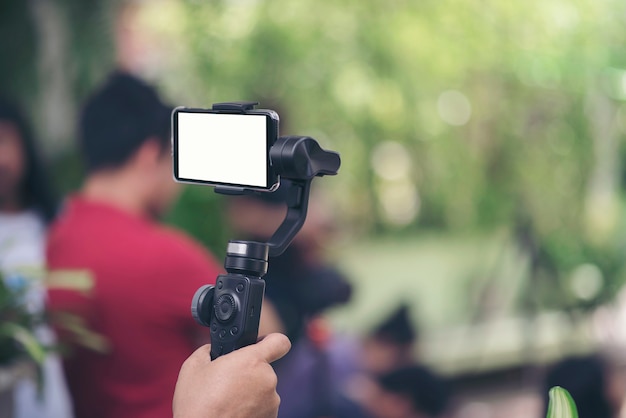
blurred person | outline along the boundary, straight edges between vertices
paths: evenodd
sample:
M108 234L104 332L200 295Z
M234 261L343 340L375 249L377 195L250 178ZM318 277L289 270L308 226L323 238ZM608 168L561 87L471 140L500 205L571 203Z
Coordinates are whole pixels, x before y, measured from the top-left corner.
M409 305L401 304L370 331L355 348L354 344L351 352L349 348L339 346L339 357L347 360L350 356L357 357L357 363L352 372L350 378L345 384L346 394L358 404L368 407L368 401L369 395L364 398L363 393L378 393L367 388L377 387L372 380L377 376L397 370L401 368L413 366L416 360L414 353L418 334L410 318Z
M352 410L350 402L342 396L341 385L357 367L356 361L352 368L346 362L338 362L330 351L333 337L327 324L320 316L326 309L346 302L350 294L350 287L343 276L336 270L328 266L308 266L302 261L305 257L299 243L295 242L284 254L271 260L267 275L266 305L276 313L275 322L277 330L282 330L293 343L292 352L276 363L275 368L279 381L277 389L283 400L279 415L282 418L344 417L347 410ZM265 316L264 326L270 326Z
M277 416L280 398L276 392L276 375L269 364L283 357L290 349L290 340L281 334L270 334L253 345L245 347L220 357L212 362L210 356L210 344L197 349L184 363L179 374L172 405L174 418L244 417L273 418Z
M367 372L376 373L381 373L390 371L394 369L415 363L415 352L418 333L410 318L410 307L406 304L402 304L370 332L365 338L363 343L362 352L363 367Z
M52 226L47 247L47 257L51 274L55 277L74 273L92 281L92 288L85 292L53 285L49 290L50 310L59 317L68 314L80 317L90 331L103 338L100 351L82 344L81 335L59 325L59 335L69 350L64 366L77 418L172 417L171 401L180 367L188 356L202 343L209 340L208 330L196 324L190 314L190 303L196 290L205 283L213 283L220 269L210 254L190 238L157 222L177 196L178 185L172 180L170 137L170 107L163 104L154 88L135 77L121 72L115 72L88 99L80 116L79 141L87 175L81 190L70 198Z
M373 418L440 418L446 416L450 396L449 389L445 381L425 366L412 365L404 367L382 374L375 378L364 392L362 400Z
M543 389L544 399L544 416L547 411L549 389L555 386L560 386L569 391L576 405L580 418L613 418L618 417L623 402L623 385L618 384L613 377L607 361L598 355L587 355L589 356L570 357L562 360L551 366L546 373Z
M274 364L279 379L277 389L282 401L279 413L279 418L354 417L363 416L359 406L343 396L341 385L357 364L355 352L343 362L337 362L331 351L331 333L320 315L328 308L347 302L351 294L351 287L340 272L325 263L323 256L323 247L333 234L334 227L332 218L316 198L312 198L307 219L301 231L281 256L271 258L266 276L266 297L261 315L261 333L284 332L293 343L292 352ZM289 181L282 181L279 190L275 193L231 198L229 206L229 218L234 228L249 239L265 241L270 237L284 218L285 212L284 200Z
M19 292L25 292L24 302L33 314L43 314L45 306L45 293L43 281L45 262L44 250L46 230L55 215L56 203L48 183L44 167L36 151L36 146L30 127L22 113L14 103L0 98L0 268L9 287ZM70 416L71 412L67 391L59 358L53 354L49 354L44 361L42 378L43 390L39 395L34 379L24 379L18 382L14 392L15 418L39 417L44 418L65 418ZM35 330L36 336L44 345L51 346L56 342L50 327L43 325Z

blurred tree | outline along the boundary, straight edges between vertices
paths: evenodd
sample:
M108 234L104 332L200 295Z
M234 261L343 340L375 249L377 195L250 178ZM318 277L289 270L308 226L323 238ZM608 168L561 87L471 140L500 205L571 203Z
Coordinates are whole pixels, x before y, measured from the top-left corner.
M398 234L434 227L457 231L490 230L506 226L522 248L531 251L516 232L521 219L531 219L525 226L536 248L536 275L549 275L552 279L541 281L548 291L541 302L552 306L580 306L605 300L623 281L623 251L626 235L618 223L622 205L620 145L625 131L623 104L626 94L624 4L614 0L593 0L525 2L401 1L293 1L160 2L162 13L177 17L168 31L177 48L167 70L178 76L165 79L167 85L189 104L206 105L216 101L253 98L280 110L289 125L287 131L313 135L342 153L344 162L340 178L328 185L341 205L345 223L358 230ZM602 273L600 291L578 295L574 281L584 282L585 267L591 265Z
M490 231L506 227L518 245L535 258L535 276L550 276L542 305L585 306L607 299L622 282L626 236L623 219L623 173L626 85L626 4L617 0L463 1L302 0L295 2L276 0L217 0L210 2L163 0L137 3L141 10L135 23L157 39L142 71L161 82L174 102L200 106L233 99L254 99L279 111L283 118L282 133L310 134L343 155L342 175L326 183L339 205L342 222L354 231L379 234L412 234L427 227L450 231ZM0 87L25 95L25 102L53 109L57 97L75 103L115 64L114 35L116 9L126 1L33 0L4 2L0 8L0 35L15 42L3 42L0 52L9 57L0 68ZM204 214L221 210L220 200L204 189L188 189L169 221L187 228L219 252L227 233L219 217ZM50 131L51 121L40 115L40 132L55 154L72 153L69 139ZM64 184L77 183L77 167L59 159ZM599 281L601 289L595 293L579 289ZM69 105L68 115L76 111L76 104ZM49 101L35 99L40 93Z
M113 62L112 36L113 16L119 1L101 1L85 2L73 0L7 0L0 7L0 53L2 57L0 68L0 93L17 98L37 122L37 129L43 145L48 154L56 155L66 152L73 142L77 103L83 99L88 90L108 72Z

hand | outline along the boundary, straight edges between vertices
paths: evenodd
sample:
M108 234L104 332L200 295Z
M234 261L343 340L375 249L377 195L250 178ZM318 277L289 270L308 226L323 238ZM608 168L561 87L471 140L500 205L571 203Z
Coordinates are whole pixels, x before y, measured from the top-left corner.
M173 418L207 418L211 417L238 418L276 418L280 402L280 398L276 392L277 378L270 363L283 357L292 347L287 337L281 334L270 334L257 343L240 349L211 361L210 354L210 345L203 346L194 352L184 363L179 374L173 401Z

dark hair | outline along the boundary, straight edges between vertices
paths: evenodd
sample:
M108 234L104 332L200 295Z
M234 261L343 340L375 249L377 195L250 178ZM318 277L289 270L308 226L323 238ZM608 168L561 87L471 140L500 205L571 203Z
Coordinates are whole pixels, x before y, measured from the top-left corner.
M438 417L447 410L450 394L447 383L440 377L424 366L415 365L402 368L389 372L378 377L378 382L382 388L386 391L404 396L410 399L415 410L431 417Z
M297 243L292 243L282 255L271 258L266 278L266 291L265 295L274 305L285 328L285 333L294 342L304 335L307 319L324 311L331 307L346 303L351 297L352 287L343 274L335 268L328 266L312 266L307 264L305 260L305 250Z
M81 114L79 132L80 144L84 159L87 173L109 168L116 168L125 164L144 142L151 137L157 138L164 148L169 144L169 137L171 108L162 103L155 89L138 78L124 72L113 72L106 81L87 101Z
M37 149L31 128L24 115L19 108L14 102L4 98L0 98L0 120L8 122L14 125L18 132L25 158L25 172L21 182L19 190L21 203L27 208L33 209L39 213L47 224L54 218L56 211L56 200L50 187L44 166L38 154Z
M548 371L545 379L544 396L544 407L547 412L548 390L555 386L560 386L569 391L577 407L579 418L609 418L614 416L613 408L607 396L607 386L606 365L603 359L596 355L573 357L562 360L551 367Z
M406 304L402 304L377 326L372 332L372 336L397 344L409 344L415 341L417 337L417 332L411 321L409 313L410 307Z

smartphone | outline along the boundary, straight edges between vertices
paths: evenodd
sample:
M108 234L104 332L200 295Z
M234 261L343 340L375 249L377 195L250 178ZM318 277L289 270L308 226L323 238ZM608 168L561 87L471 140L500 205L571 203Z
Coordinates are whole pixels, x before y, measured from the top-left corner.
M174 177L177 181L187 183L206 184L214 186L270 191L275 190L279 184L279 178L272 168L268 152L278 137L279 117L275 111L259 109L241 113L219 110L207 109L175 108L172 114L172 134Z

